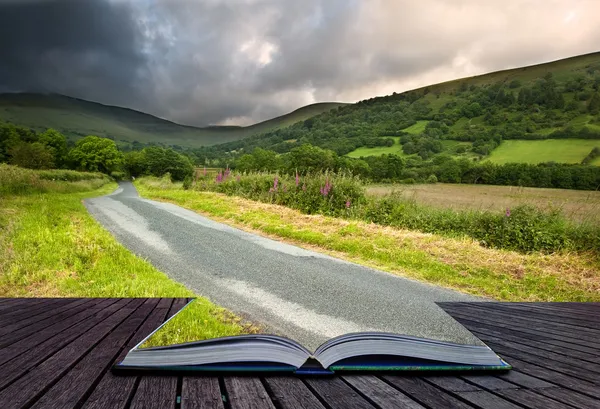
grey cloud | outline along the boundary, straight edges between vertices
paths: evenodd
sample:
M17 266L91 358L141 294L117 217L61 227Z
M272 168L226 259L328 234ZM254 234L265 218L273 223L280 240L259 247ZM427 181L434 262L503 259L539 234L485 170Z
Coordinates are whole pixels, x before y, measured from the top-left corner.
M135 105L139 96L138 81L147 63L141 49L142 38L137 28L133 10L127 3L98 0L41 0L11 1L3 0L0 5L0 91L31 91L64 93L72 96L116 103Z
M0 86L49 90L109 103L125 105L177 121L197 125L221 123L249 123L270 118L313 102L340 100L349 102L454 78L545 61L598 50L600 31L594 17L600 14L600 5L594 0L507 0L482 2L478 0L302 0L37 0L8 4L0 0L0 58L8 63L0 67Z

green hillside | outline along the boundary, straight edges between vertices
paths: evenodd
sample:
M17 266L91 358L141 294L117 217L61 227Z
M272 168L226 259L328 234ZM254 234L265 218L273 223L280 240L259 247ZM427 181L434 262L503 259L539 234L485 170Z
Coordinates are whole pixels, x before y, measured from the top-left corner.
M334 151L341 156L346 155L353 158L376 156L386 153L410 155L414 159L413 166L418 166L440 155L477 161L496 160L493 152L501 146L502 163L512 162L533 163L545 160L561 163L576 163L584 159L591 149L589 145L600 146L600 53L593 53L552 62L451 81L397 94L374 98L334 109L288 127L273 130L245 139L201 149L202 156L215 159L235 156L259 147L285 153L305 143ZM528 150L521 152L506 150L510 145L502 142L511 140L528 140ZM563 144L545 144L545 139L561 139ZM543 150L543 156L535 158Z
M137 141L141 143L162 143L166 145L178 145L188 147L196 147L234 141L259 133L281 128L345 104L337 103L326 103L310 105L285 115L247 127L217 126L202 128L181 125L130 109L105 105L60 95L23 94L0 94L0 120L31 128L40 131L50 128L56 129L73 139L92 134L99 136L110 137L122 144Z

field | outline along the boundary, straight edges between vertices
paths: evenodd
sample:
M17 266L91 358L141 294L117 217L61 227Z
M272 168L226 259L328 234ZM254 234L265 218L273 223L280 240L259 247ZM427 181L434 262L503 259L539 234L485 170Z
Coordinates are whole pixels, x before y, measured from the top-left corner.
M377 147L371 148L365 147L361 147L347 154L348 157L357 158L371 156L379 156L383 154L393 154L399 156L406 156L403 151L400 143L399 142L399 137L388 137L394 139L394 145L389 147L387 146Z
M488 160L498 164L503 164L512 162L517 163L540 163L553 161L559 163L580 163L590 152L595 147L600 145L600 141L596 140L572 139L559 140L555 139L550 139L546 140L509 140L505 141L497 148L493 150Z
M600 224L600 192L558 189L527 188L523 187L476 185L452 184L427 184L425 185L373 185L367 188L367 193L371 195L384 195L393 192L397 192L406 198L414 200L418 203L443 208L448 208L460 210L486 210L502 212L509 208L526 204L534 206L542 210L548 210L559 209L563 215L574 221Z
M424 132L426 126L429 121L423 120L419 120L421 121L418 121L413 125L409 127L402 130L404 132L406 132L410 134L420 134Z

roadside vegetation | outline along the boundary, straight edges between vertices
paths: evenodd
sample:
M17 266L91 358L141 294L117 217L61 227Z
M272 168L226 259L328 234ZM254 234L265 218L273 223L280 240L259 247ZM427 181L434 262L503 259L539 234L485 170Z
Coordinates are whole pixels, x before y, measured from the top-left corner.
M330 207L321 201L317 208L336 216L309 214L278 204L279 199L261 201L204 190L184 190L181 184L171 182L168 178L143 178L136 180L135 184L141 194L149 198L171 202L218 220L253 232L327 253L331 255L400 275L482 296L509 301L600 301L600 261L595 253L588 251L581 252L561 251L550 254L534 251L525 253L484 247L478 241L464 235L445 236L367 222L352 216L353 207L347 208L345 202L341 209ZM295 186L295 180L279 179L278 189L287 185L289 190ZM272 178L266 191L255 191L257 195L268 198L273 184ZM259 177L255 176L256 184L248 182L249 186L258 186ZM330 180L334 187L329 190L334 191L337 179ZM196 186L202 189L206 188L200 181ZM235 176L231 178L238 183Z
M483 246L524 252L541 251L548 253L562 251L590 252L600 256L600 225L589 223L571 223L556 209L544 212L532 206L522 205L508 207L499 212L480 210L457 210L435 207L421 204L394 193L382 196L368 196L362 183L358 177L326 172L292 176L262 173L236 174L227 170L213 177L201 176L193 183L184 183L182 187L205 191L212 191L290 207L308 214L320 214L364 221L389 226L454 237L467 236L476 240Z
M33 171L0 164L0 297L197 297L194 293L172 280L145 261L131 253L121 245L89 215L82 202L86 198L109 193L117 187L106 175L68 171ZM169 333L167 342L175 342L182 339L201 339L238 334L250 329L232 314L199 296L187 309L195 317L178 331Z

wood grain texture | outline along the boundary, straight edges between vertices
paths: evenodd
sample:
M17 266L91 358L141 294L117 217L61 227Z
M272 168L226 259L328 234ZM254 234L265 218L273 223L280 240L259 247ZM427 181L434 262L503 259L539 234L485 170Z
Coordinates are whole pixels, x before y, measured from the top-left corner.
M6 340L0 348L0 408L66 408L101 409L157 408L178 409L298 408L302 409L369 408L514 408L591 408L600 407L600 303L439 303L442 307L514 366L511 372L488 374L464 373L453 374L411 374L346 375L323 378L302 378L291 376L244 377L188 376L115 376L109 368L124 357L128 350L184 306L189 299L0 299L0 340Z

